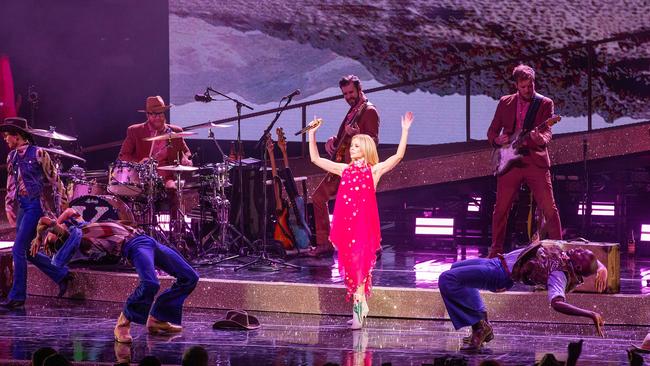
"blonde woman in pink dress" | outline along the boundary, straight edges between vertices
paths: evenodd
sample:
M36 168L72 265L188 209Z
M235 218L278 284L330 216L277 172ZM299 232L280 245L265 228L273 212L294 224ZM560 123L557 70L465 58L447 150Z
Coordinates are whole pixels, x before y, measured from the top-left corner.
M313 127L309 132L309 148L311 161L327 172L341 176L341 181L338 189L330 234L330 239L338 251L339 271L343 277L347 292L346 300L353 296L353 318L349 323L352 329L359 329L363 327L363 322L369 311L367 301L372 285L371 272L376 262L376 252L379 248L381 238L378 212L375 191L378 182L383 175L394 168L402 159L406 149L408 132L413 120L412 112L408 112L401 118L402 134L396 154L379 163L376 144L370 136L363 134L354 135L350 144L351 164L337 163L320 157L316 143L315 133L320 125L320 119L312 122Z

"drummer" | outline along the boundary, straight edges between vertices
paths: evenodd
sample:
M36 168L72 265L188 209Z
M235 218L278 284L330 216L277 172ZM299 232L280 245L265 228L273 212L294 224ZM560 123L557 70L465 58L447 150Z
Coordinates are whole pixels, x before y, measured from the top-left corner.
M146 122L128 126L126 138L123 143L118 158L123 161L141 163L151 159L157 160L158 166L175 165L180 156L180 165L192 166L192 161L190 160L191 152L183 138L177 138L154 141L145 141L146 138L167 134L171 132L182 132L182 127L168 124L164 113L173 106L165 104L163 98L159 96L149 96L146 100L145 110L138 110L146 114L147 118ZM173 172L159 171L170 199L172 218L175 218L176 209L179 205L175 201L175 183Z

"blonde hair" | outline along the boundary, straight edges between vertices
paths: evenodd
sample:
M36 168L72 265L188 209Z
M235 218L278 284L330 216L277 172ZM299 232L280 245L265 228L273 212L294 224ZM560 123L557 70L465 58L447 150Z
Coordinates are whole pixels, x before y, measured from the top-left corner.
M356 140L359 142L360 148L364 158L369 165L376 165L379 161L377 149L375 142L369 135L365 134L358 134L353 136L351 140L351 144Z

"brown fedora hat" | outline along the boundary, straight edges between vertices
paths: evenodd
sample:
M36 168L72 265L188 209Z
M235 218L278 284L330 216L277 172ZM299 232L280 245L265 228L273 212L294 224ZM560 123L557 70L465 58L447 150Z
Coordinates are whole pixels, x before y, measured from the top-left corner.
M22 135L26 139L33 143L33 137L31 133L31 129L27 123L26 119L18 117L6 117L0 125L0 132L6 132L18 134Z
M260 324L257 318L251 315L248 315L246 311L242 310L229 310L226 314L225 318L217 321L213 325L213 329L232 330L254 330L259 328Z
M634 346L634 351L642 353L650 353L650 333L648 333L645 337L642 344L639 346L632 344L633 348Z
M163 98L160 96L149 96L146 100L146 105L144 110L138 110L138 112L151 113L161 113L166 111L170 109L173 105L165 105Z

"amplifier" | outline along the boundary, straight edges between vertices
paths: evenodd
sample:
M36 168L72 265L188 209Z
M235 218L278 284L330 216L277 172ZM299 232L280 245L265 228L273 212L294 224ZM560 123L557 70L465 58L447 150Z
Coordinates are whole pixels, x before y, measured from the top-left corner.
M618 293L620 290L620 248L618 243L594 242L573 241L560 244L564 250L576 248L582 248L590 250L594 253L596 257L608 270L608 278L605 293ZM585 279L585 283L577 288L575 292L586 292L595 293L595 276L591 276Z

